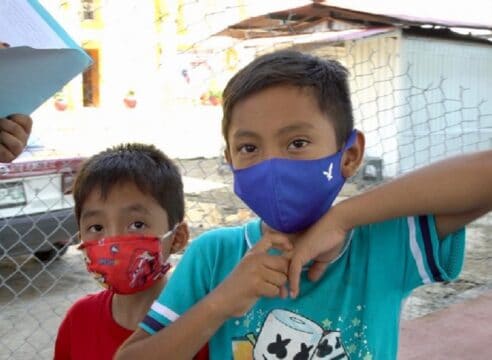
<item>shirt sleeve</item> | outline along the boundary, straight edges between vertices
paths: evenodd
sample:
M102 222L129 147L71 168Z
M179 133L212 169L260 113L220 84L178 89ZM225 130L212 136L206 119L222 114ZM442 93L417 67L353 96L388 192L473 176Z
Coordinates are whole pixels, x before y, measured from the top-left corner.
M193 358L193 360L209 360L209 352L208 343L204 345L200 350Z
M212 276L213 268L207 260L211 258L209 246L206 242L212 240L205 234L192 242L186 250L164 289L151 307L145 318L139 325L143 330L152 335L174 321L182 314L183 314L207 294L210 290L210 281Z
M415 288L421 285L437 282L450 281L456 279L460 273L463 265L465 246L465 229L463 228L440 239L438 235L434 216L429 215L404 218L402 221L406 222L406 226L400 226L408 233L402 237L407 239L404 247L406 262L405 260L404 282L403 289L406 296Z

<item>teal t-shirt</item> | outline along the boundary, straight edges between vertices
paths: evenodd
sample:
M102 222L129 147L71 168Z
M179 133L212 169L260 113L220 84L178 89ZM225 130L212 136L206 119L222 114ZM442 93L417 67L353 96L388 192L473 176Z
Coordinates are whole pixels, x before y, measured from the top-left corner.
M244 316L228 320L209 341L210 359L245 359L266 360L289 359L299 360L318 359L332 360L349 359L397 359L399 323L402 302L413 289L423 284L454 279L462 269L464 250L464 229L438 240L433 216L399 218L354 229L348 235L343 252L328 268L322 278L316 282L309 281L304 270L302 275L300 293L296 299L262 298ZM222 228L204 233L189 246L164 291L155 302L140 327L152 335L175 320L215 288L234 268L246 253L262 237L260 220L254 220L241 227Z

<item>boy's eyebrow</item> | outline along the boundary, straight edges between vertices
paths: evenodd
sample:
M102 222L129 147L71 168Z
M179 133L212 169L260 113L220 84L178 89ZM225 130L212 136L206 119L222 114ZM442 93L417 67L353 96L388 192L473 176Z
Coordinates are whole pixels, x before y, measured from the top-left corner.
M305 122L299 122L294 124L284 127L277 131L277 136L296 131L313 129L314 127L311 123Z
M137 203L133 204L132 204L123 208L123 212L129 212L127 213L135 212L147 214L150 214L150 212L146 207L141 204Z
M121 211L125 213L129 213L136 212L146 214L150 214L150 211L144 206L138 203L137 203L124 207ZM81 220L84 220L88 218L95 217L103 213L103 211L98 209L91 209L87 210L83 210L81 216Z
M277 133L277 135L281 135L283 134L301 130L313 129L314 127L311 123L305 122L300 121L300 122L281 128ZM235 138L239 138L248 137L248 138L255 137L259 137L258 133L254 132L254 131L242 129L238 129L233 133L233 137Z
M233 133L233 137L236 138L244 138L259 137L259 135L255 132L249 130L239 129Z
M84 220L88 218L90 218L96 216L101 213L101 210L93 209L95 210L84 210L82 211L80 220Z

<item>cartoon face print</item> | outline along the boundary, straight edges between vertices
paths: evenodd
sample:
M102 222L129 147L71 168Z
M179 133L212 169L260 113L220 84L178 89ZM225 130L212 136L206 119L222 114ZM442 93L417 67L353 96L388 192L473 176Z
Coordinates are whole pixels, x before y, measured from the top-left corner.
M155 254L150 254L147 250L136 249L133 255L133 260L131 261L131 265L128 270L131 281L130 282L130 286L133 287L143 286L145 283L147 278L153 275L157 263Z
M284 359L287 355L287 350L286 346L290 343L291 339L282 340L281 335L277 334L276 340L275 342L268 345L267 349L268 353L273 354L279 359Z
M329 331L324 334L318 345L317 349L312 359L314 360L318 359L333 360L348 360L349 358L342 344L340 332L336 331Z
M258 337L254 344L253 353L254 360L275 360L282 359L305 360L314 360L318 359L329 360L348 360L349 358L343 346L340 332L336 331L324 331L322 327L310 320L298 314L284 310L276 309L269 313L265 321Z
M323 329L315 323L297 314L284 310L276 310L271 311L265 321L259 335L254 348L254 360L274 360L283 359L306 360L311 359L323 334Z
M277 333L277 337L275 342L268 345L267 350L269 354L276 356L276 359L285 359L288 353L287 349L287 345L291 342L291 339L282 340L281 335ZM301 347L299 352L295 354L293 360L308 360L310 356L310 351L313 347L313 345L309 346L309 348L306 344L302 343L300 345ZM263 356L264 359L267 359L266 356Z
M294 360L308 360L310 357L310 351L313 347L313 345L312 345L308 347L306 344L302 343L301 342L301 347L300 352L295 355L293 359Z

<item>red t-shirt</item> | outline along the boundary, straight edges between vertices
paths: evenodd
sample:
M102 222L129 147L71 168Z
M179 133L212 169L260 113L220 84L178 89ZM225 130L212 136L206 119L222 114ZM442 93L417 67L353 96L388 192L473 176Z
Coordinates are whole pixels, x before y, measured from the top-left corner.
M55 346L54 360L111 360L119 346L134 332L121 326L113 319L111 307L112 302L113 292L106 290L97 293L88 295L78 300L69 310L59 328ZM194 359L201 360L208 360L208 349L206 345Z

